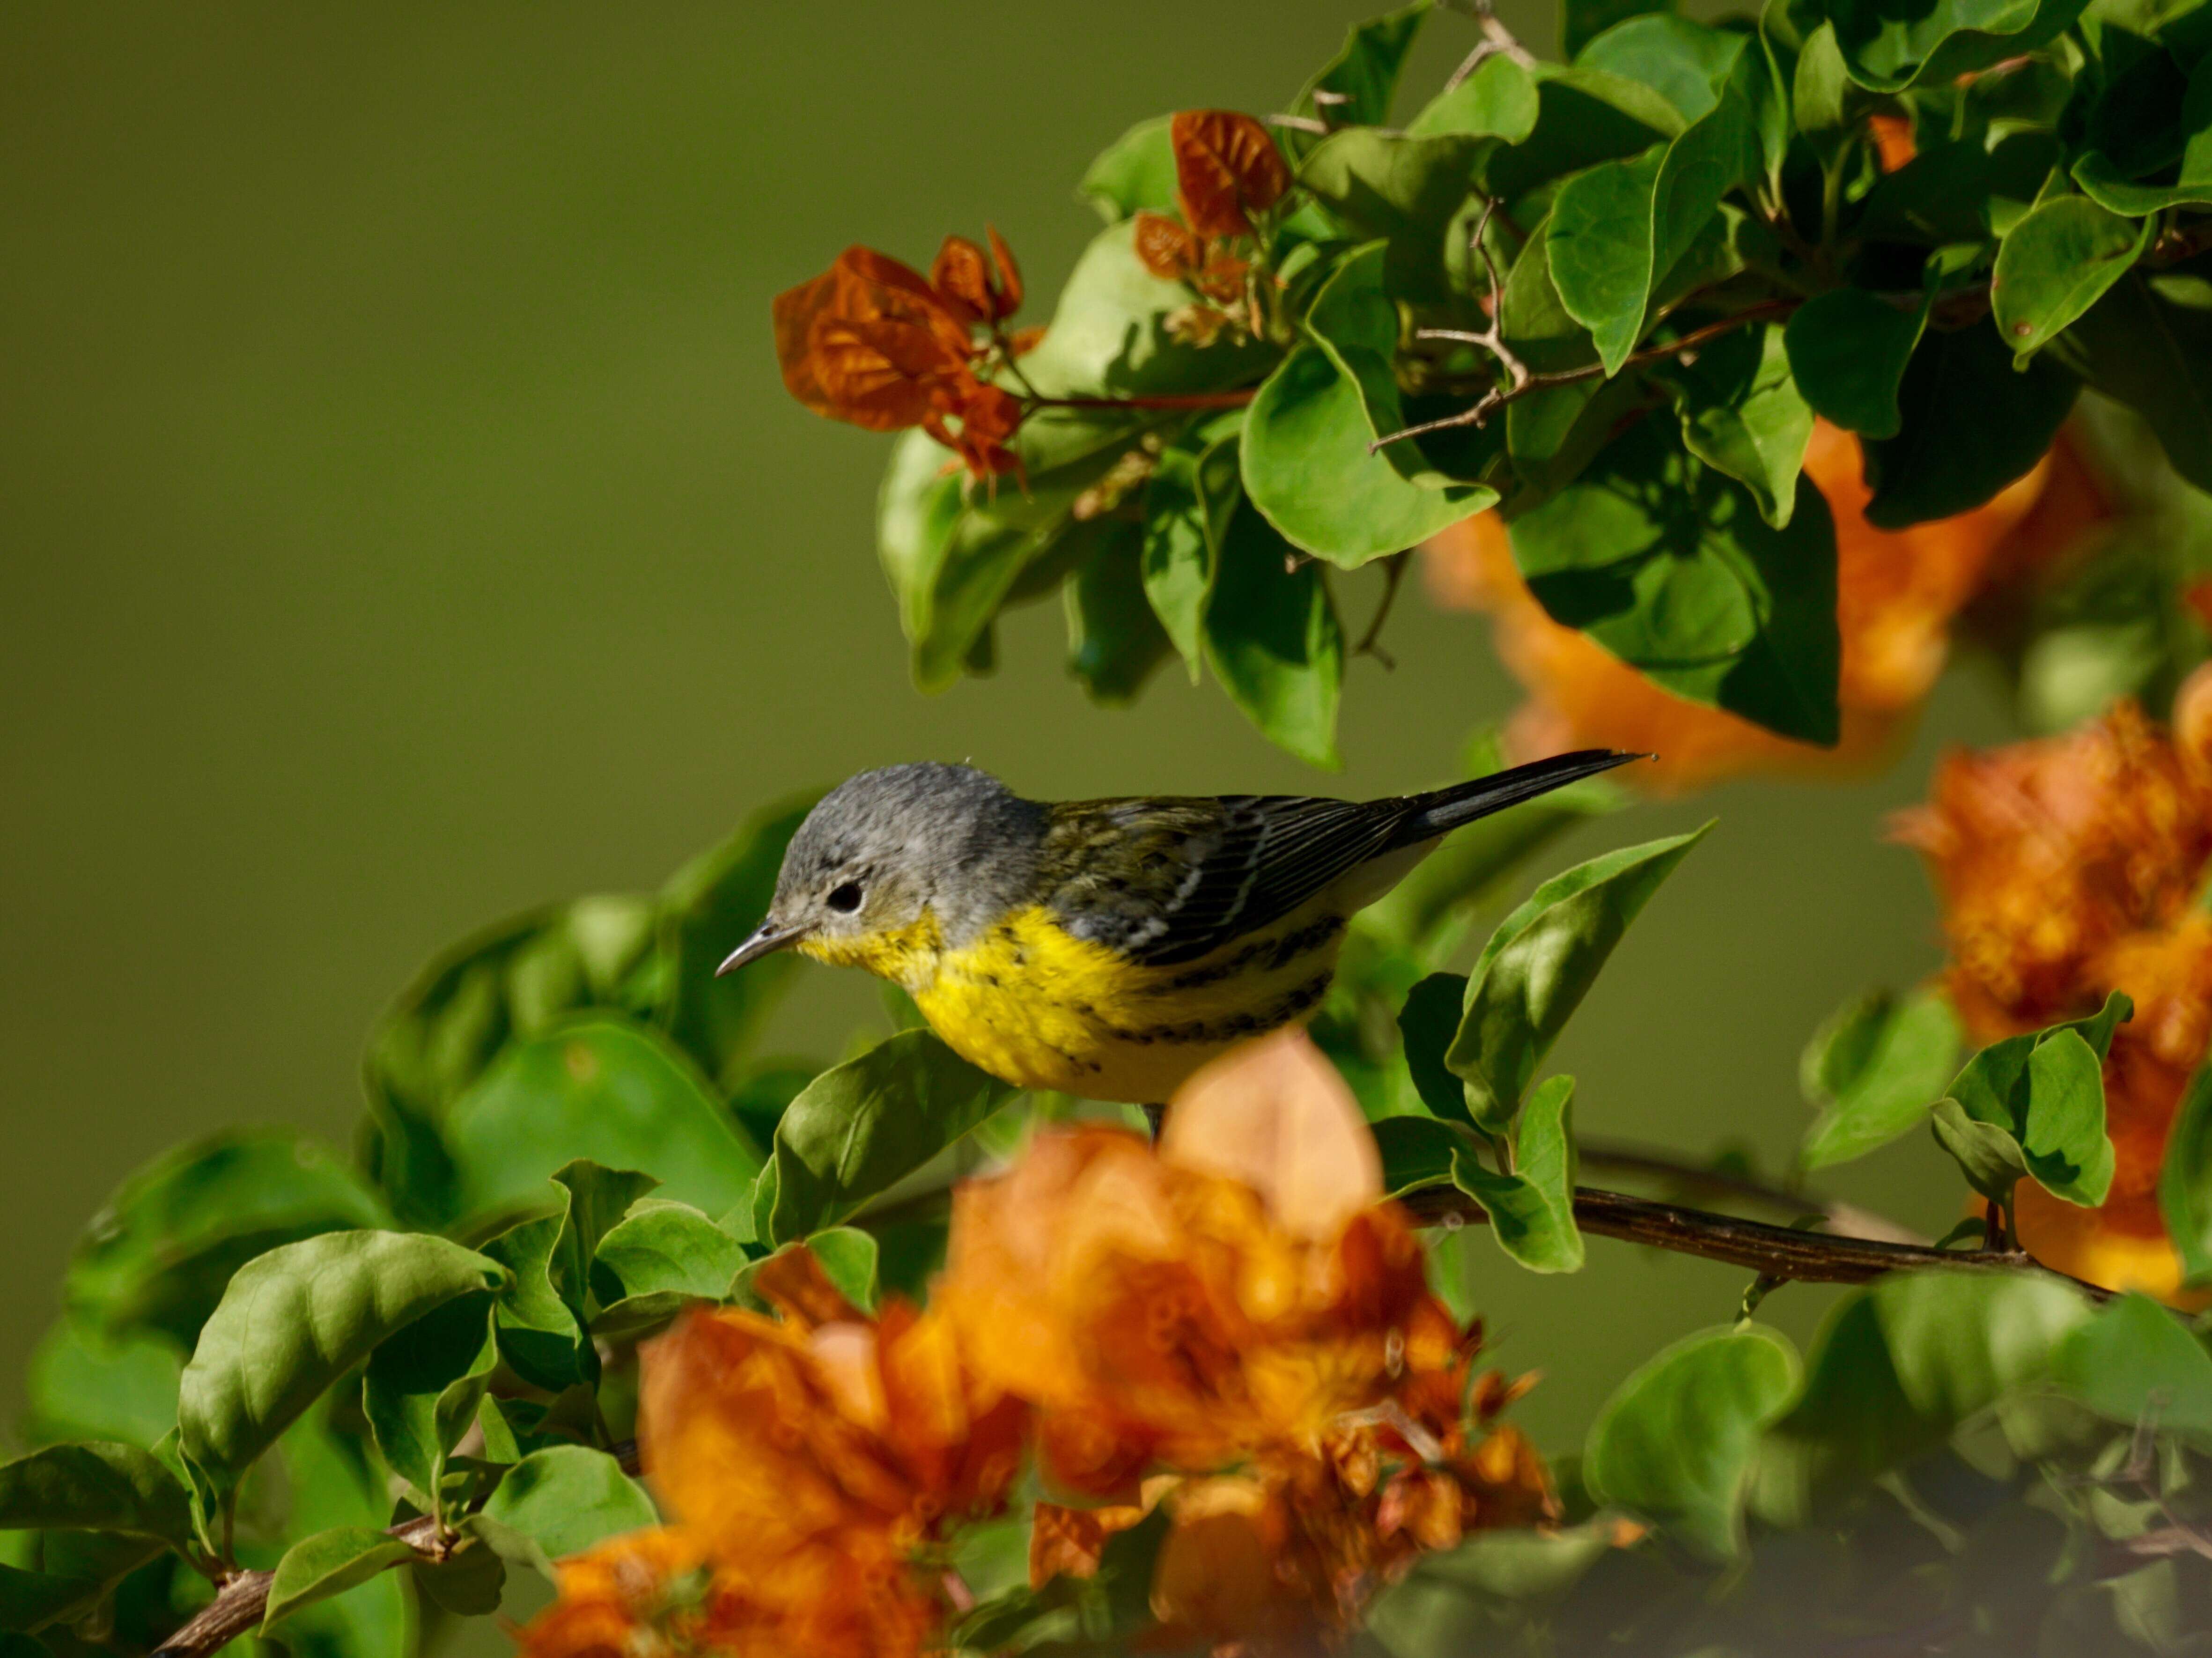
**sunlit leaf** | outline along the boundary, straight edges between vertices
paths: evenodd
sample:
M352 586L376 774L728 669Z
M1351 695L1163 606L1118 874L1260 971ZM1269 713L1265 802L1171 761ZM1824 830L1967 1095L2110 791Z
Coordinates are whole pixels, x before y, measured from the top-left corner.
M1139 210L1170 211L1175 204L1177 169L1170 132L1170 117L1162 116L1139 122L1091 161L1078 187L1079 197L1088 200L1110 225L1131 217Z
M1576 1272L1583 1266L1586 1251L1574 1218L1573 1204L1577 1162L1570 1110L1575 1079L1561 1075L1549 1078L1533 1092L1510 1129L1514 1171L1508 1175L1485 1168L1470 1145L1456 1149L1451 1163L1452 1179L1490 1218L1492 1232L1502 1248L1522 1266L1540 1272Z
M2083 197L2059 197L2035 208L2006 233L2001 246L1990 289L1996 326L2018 358L2025 358L2083 315L2140 257L2154 228L2150 221L2131 222Z
M1739 331L1714 341L1698 353L1693 362L1666 376L1674 389L1686 447L1697 458L1746 486L1767 523L1778 529L1787 525L1797 503L1797 480L1814 422L1813 410L1795 381L1782 327L1771 325Z
M278 1563L270 1588L261 1628L266 1633L295 1612L354 1588L414 1555L414 1549L384 1532L363 1527L347 1527L319 1533L291 1546Z
M607 1537L656 1524L658 1515L642 1488L623 1473L614 1457L583 1446L559 1446L535 1452L509 1471L483 1509L483 1519L534 1546L544 1560L557 1560L582 1551Z
M2056 37L2081 14L2083 0L1947 0L1928 6L1899 5L1893 0L1842 0L1829 9L1841 54L1852 78L1869 88L1892 93L1912 84L1943 82L2034 49Z

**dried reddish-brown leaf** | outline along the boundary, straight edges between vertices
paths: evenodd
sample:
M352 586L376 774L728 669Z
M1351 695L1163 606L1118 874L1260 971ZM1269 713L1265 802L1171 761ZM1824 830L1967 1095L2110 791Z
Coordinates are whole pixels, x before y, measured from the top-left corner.
M1165 281L1182 281L1202 264L1203 243L1187 226L1168 216L1147 210L1136 214L1133 229L1134 248L1140 263L1151 275Z
M1020 308L1024 296L1024 288L1019 267L1011 250L993 225L987 225L987 233L997 278L995 291L1001 308L997 313L998 320L1010 316Z
M835 410L828 392L822 387L814 361L811 331L817 319L825 315L834 301L837 287L837 274L833 270L776 295L771 305L778 361L787 388L796 400L817 414L835 418Z
M946 237L932 267L930 284L949 311L969 325L995 325L1012 314L1021 305L1023 291L1018 268L1006 246L994 228L987 228L991 250L988 255L971 240L956 235Z
M1206 110L1178 112L1171 122L1171 142L1176 164L1179 197L1186 222L1198 235L1211 238L1251 234L1255 229L1250 216L1273 207L1289 188L1290 173L1267 129L1254 118L1233 111Z

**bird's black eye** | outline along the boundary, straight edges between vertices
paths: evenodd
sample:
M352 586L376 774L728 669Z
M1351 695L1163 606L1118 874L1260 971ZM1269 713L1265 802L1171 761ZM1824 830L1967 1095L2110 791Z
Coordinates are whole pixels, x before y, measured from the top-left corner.
M863 891L859 883L847 882L838 886L829 894L827 901L830 908L842 913L849 914L858 910L863 902Z

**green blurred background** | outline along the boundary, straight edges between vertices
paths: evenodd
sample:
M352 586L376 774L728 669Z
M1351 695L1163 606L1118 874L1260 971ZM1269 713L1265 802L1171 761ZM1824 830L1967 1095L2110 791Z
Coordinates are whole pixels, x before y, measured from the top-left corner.
M769 342L769 299L859 240L924 264L944 234L998 225L1025 263L1036 320L1097 222L1071 192L1087 159L1136 119L1185 105L1279 108L1360 12L1346 0L1159 0L846 4L0 6L1 493L7 522L0 617L0 1096L10 1151L0 1166L0 1408L9 1412L71 1240L119 1176L167 1145L230 1121L293 1121L343 1141L358 1109L357 1051L370 1019L428 954L483 920L548 896L649 887L762 802L896 758L972 758L1032 794L1267 790L1389 793L1446 776L1466 734L1516 701L1479 623L1404 603L1385 638L1399 665L1350 667L1342 775L1322 777L1262 744L1218 692L1164 673L1133 712L1094 711L1065 675L1056 604L1006 629L1000 675L927 701L912 691L870 528L884 441L808 416L782 393ZM1704 1152L1741 1142L1778 1168L1803 1127L1796 1055L1817 1021L1866 983L1909 983L1938 960L1933 908L1913 859L1879 841L1883 812L1918 796L1939 741L1989 740L2002 730L1993 687L1954 673L1896 769L1863 786L1746 784L1601 822L1533 871L1719 815L1722 827L1649 910L1561 1048L1585 1129ZM1503 1361L1548 1372L1522 1418L1559 1449L1627 1370L1673 1335L1732 1316L1745 1274L1599 1242L1578 1278L1533 1278L1475 1236L1470 1258ZM1915 1138L1836 1183L1933 1232L1955 1218L1956 1178ZM776 1045L829 1054L882 1013L869 982L808 969ZM1474 35L1451 14L1432 21L1407 84L1425 97ZM1826 1298L1793 1287L1766 1308L1802 1338ZM1549 9L1507 3L1506 20L1548 54ZM1363 623L1380 578L1341 584L1349 623Z

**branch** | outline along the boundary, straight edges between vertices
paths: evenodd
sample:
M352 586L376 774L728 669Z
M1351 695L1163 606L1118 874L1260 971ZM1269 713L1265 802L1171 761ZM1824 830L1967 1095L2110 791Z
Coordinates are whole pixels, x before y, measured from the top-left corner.
M1929 1240L1875 1212L1841 1200L1831 1199L1684 1163L1668 1153L1617 1142L1583 1140L1578 1145L1578 1159L1584 1167L1650 1178L1689 1191L1733 1198L1795 1217L1821 1219L1838 1234L1881 1242L1928 1248Z
M149 1658L205 1658L241 1635L257 1628L264 1618L274 1576L273 1571L237 1571L219 1581L216 1599L155 1649ZM435 1516L424 1515L387 1527L387 1534L405 1544L423 1561L437 1564L453 1557L458 1540L441 1532ZM625 1473L635 1475L640 1469L637 1448L635 1440L617 1442L612 1452Z
M1474 19L1483 37L1448 79L1443 90L1448 94L1456 89L1489 56L1503 55L1528 70L1536 68L1536 59L1495 15L1491 0L1454 0L1455 8Z
M1576 1221L1587 1232L1735 1265L1778 1280L1853 1284L1868 1282L1893 1271L1937 1267L1986 1271L2033 1271L2067 1283L2102 1301L2112 1292L2046 1268L2022 1250L1952 1252L1888 1241L1802 1231L1579 1186L1573 1199ZM1418 1219L1433 1223L1455 1215L1463 1221L1487 1221L1486 1213L1468 1195L1450 1187L1432 1187L1407 1193L1400 1200Z
M1395 670L1395 659L1380 647L1380 634L1391 612L1409 560L1409 552L1403 549L1383 560L1386 586L1373 618L1351 653L1354 659L1371 655L1388 670Z

